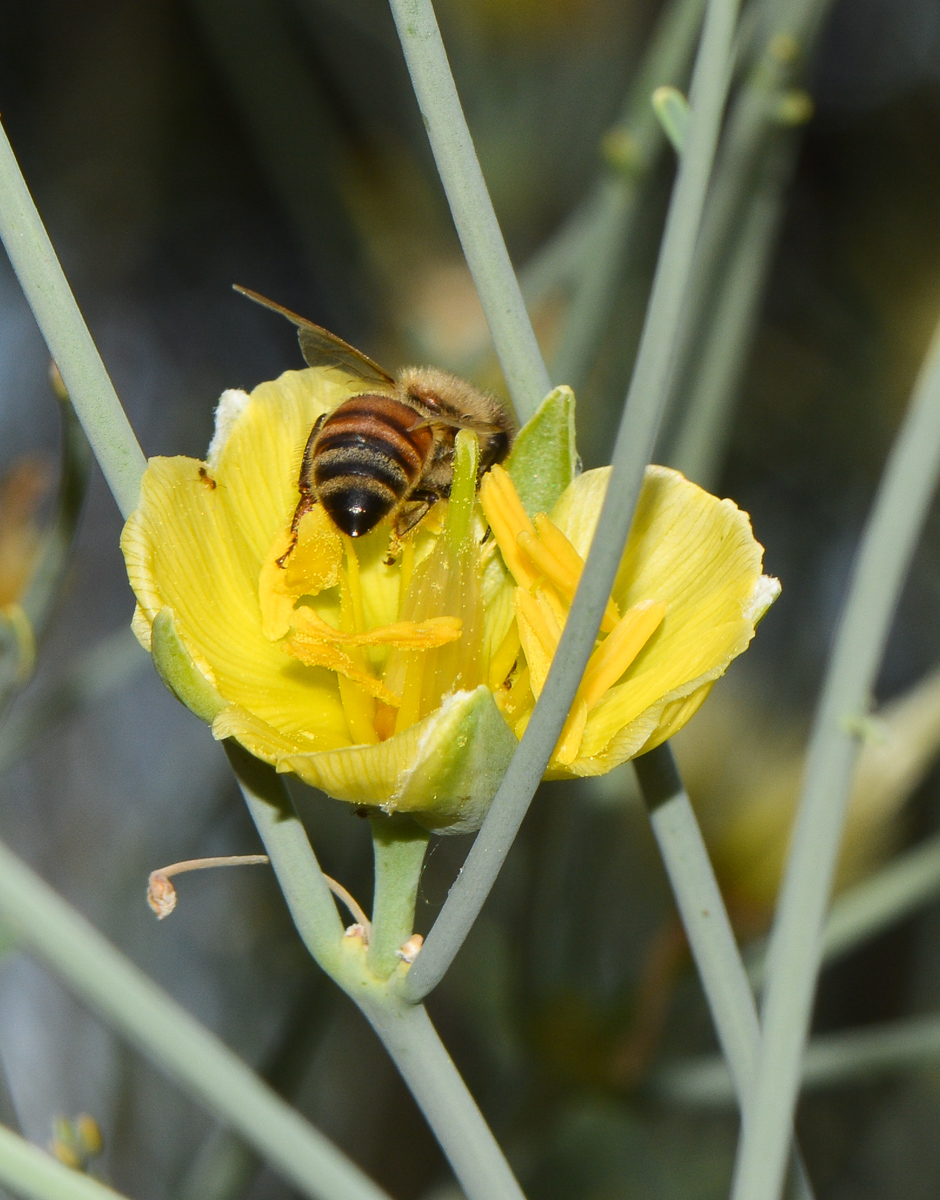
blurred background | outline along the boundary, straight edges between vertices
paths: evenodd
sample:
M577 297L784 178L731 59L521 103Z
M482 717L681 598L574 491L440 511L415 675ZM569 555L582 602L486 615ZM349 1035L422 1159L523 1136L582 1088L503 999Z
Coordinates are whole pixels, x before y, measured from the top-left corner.
M414 360L457 369L498 390L501 386L386 7L380 0L9 0L0 5L0 108L11 142L146 454L204 454L221 389L248 387L302 364L292 328L231 292L238 281L331 328L392 369ZM783 592L747 654L676 743L743 943L766 932L799 779L805 738L859 531L940 309L940 9L934 0L838 0L830 5L750 0L742 25L738 75L676 392L659 455L747 509ZM118 547L121 520L99 475L93 470L74 551L40 645L37 668L0 729L0 835L129 955L265 1075L399 1200L452 1198L445 1163L367 1024L309 962L265 867L186 877L175 916L159 926L143 901L148 871L184 857L258 850L219 746L161 684L127 630L133 606ZM429 1007L532 1200L706 1200L726 1194L738 1122L726 1095L682 1092L681 1064L715 1051L711 1027L628 766L597 782L544 785L481 921ZM685 87L700 4L684 0L438 0L438 15L485 174L555 379L575 386L584 466L605 462L628 379L676 161L650 116L648 93L658 83ZM90 1113L104 1137L90 1170L140 1200L282 1200L290 1191L23 955L4 945L0 962L0 1118L47 1146L57 1120ZM876 697L888 707L864 759L839 882L849 888L940 826L940 792L932 761L940 740L940 511L934 510L904 596ZM804 1097L798 1126L819 1198L871 1200L940 1195L940 1060L925 1055L855 1077L821 1079ZM54 500L61 428L45 349L5 258L0 292L0 607L18 599ZM815 1019L819 1035L940 1013L940 910L934 889L914 913L857 942L824 972ZM296 789L323 867L366 903L371 889L369 827L342 804ZM464 837L433 840L418 920L427 929L468 846Z

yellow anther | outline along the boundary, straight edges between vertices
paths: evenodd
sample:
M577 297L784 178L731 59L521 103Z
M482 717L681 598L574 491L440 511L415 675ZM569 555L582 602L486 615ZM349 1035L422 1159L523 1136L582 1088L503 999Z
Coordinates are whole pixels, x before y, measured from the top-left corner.
M582 699L576 698L573 708L566 722L554 752L552 759L564 765L568 765L574 761L577 756L582 741L588 714L588 707Z
M611 633L591 656L579 690L589 711L596 705L606 691L615 684L632 663L664 619L666 606L661 602L645 601L632 606Z
M571 604L585 564L577 550L558 526L542 512L533 518L541 546L549 552L550 560L558 564L559 578L554 578L546 566L541 567L545 572L561 590L565 598ZM609 598L601 626L602 632L611 632L619 619L620 613L614 601ZM570 581L566 588L562 581L562 571L565 579Z
M519 549L516 538L524 531L535 537L535 529L524 509L509 475L501 466L495 464L484 477L480 489L480 502L506 564L519 586L529 588L535 583L541 572L533 569Z
M495 692L505 683L517 659L520 649L520 639L517 621L513 620L506 634L492 658L489 666L488 679L488 686Z
M629 667L662 622L667 607L660 602L644 601L631 607L617 625L614 630L594 652L589 661L575 700L556 747L553 759L564 765L570 764L577 757L589 713Z

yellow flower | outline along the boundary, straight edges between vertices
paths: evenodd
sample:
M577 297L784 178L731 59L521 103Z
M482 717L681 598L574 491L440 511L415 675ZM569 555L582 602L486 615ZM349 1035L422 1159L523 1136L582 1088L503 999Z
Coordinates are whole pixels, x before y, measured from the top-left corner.
M734 657L747 647L758 621L779 593L779 582L761 574L762 548L753 538L748 517L730 501L717 499L668 468L650 466L646 474L632 530L602 625L599 639L545 778L599 775L667 740L690 719ZM539 513L529 520L505 472L497 466L483 481L480 500L513 578L516 625L528 670L514 677L501 707L515 718L515 731L520 737L546 678L592 539L608 482L609 469L585 472L566 489L548 517Z
M152 459L143 480L140 505L125 527L122 544L138 605L133 627L169 687L222 738L233 737L256 756L344 801L412 813L428 827L447 833L478 827L541 691L599 512L608 474L588 471L559 494L572 475L573 448L551 424L551 414L563 409L570 426L570 392L554 392L518 440L507 467L488 474L476 503L477 447L473 434L458 434L453 494L406 537L398 559L390 559L387 525L353 541L340 535L318 505L303 517L293 550L290 531L303 446L315 420L361 387L337 371L319 368L287 373L250 393L224 393L206 463L184 457ZM778 586L760 574L761 553L745 515L665 469L652 467L599 641L547 776L600 773L670 736L691 715L732 658L744 649ZM553 510L528 518L519 495ZM567 446L553 465L543 447Z

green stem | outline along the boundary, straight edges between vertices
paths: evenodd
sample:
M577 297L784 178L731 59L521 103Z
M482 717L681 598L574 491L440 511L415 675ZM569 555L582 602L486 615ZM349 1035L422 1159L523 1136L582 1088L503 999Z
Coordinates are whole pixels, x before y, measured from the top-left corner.
M411 818L404 815L376 816L371 819L375 864L375 887L370 938L367 959L368 966L378 978L388 979L400 964L399 950L413 932L415 907L422 866L430 835Z
M676 438L675 448L665 456L667 462L708 491L716 488L729 441L736 396L747 361L747 355L758 316L763 289L783 208L784 182L789 177L793 142L770 157L763 182L753 196L731 250L716 297L712 296L711 317L698 355L684 416Z
M340 951L344 930L336 905L302 824L281 778L269 767L255 758L231 739L224 742L224 747L239 786L269 857L298 932L314 958L326 973L337 979L344 966Z
M532 416L551 385L478 161L440 35L431 0L389 0L404 55L460 241L484 310L506 383L520 423Z
M119 1200L121 1194L92 1177L63 1164L44 1151L0 1125L0 1184L11 1189L16 1195L32 1200Z
M871 877L840 894L834 901L823 931L823 963L830 963L850 952L861 943L875 936L936 899L940 892L940 834L936 834L897 858ZM766 965L766 943L748 947L748 975L755 988L763 985Z
M522 1191L492 1134L433 1026L423 1006L365 1007L365 1012L412 1093L444 1151L467 1200L525 1200Z
M781 1189L787 1146L799 1085L801 1055L805 1045L822 948L822 932L859 743L848 729L852 718L865 714L897 603L940 473L940 326L888 461L857 557L813 729L803 792L769 950L762 1027L763 1033L753 1121L746 1126L740 1146L733 1195L736 1200L775 1200Z
M531 719L461 872L407 979L407 992L415 1000L427 994L442 978L481 909L525 815L565 721L594 642L627 539L642 480L656 438L668 390L681 313L727 91L737 0L709 0L691 91L692 116L687 153L683 156L674 190L638 356L615 447L608 490L586 566L546 682Z
M4 130L0 126L0 235L15 271L97 459L122 514L126 517L135 508L146 461L80 312L17 163Z
M292 808L279 775L229 741L225 746L248 806L266 848L298 931L313 956L364 1012L396 1064L452 1166L468 1200L522 1200L521 1193L499 1147L422 1007L402 1003L394 980L384 980L371 970L371 957L360 953L361 940L343 938L338 916L303 827ZM412 921L404 915L426 845L426 834L413 831L402 821L377 849L377 889L375 914L383 946L394 951L391 944ZM401 973L405 968L396 957L395 965ZM396 884L403 894L394 895Z
M677 365L670 402L686 390L688 366L704 324L707 329L715 319L714 297L718 284L721 263L729 246L737 240L745 209L758 187L754 183L774 157L792 161L793 131L780 121L780 101L803 73L825 15L833 0L766 0L749 22L749 35L742 39L744 53L756 53L756 58L731 107L721 145L690 282L683 335L677 350ZM782 192L788 173L781 170L776 184ZM692 369L699 371L699 355Z
M635 771L694 958L741 1109L742 1123L747 1124L753 1105L760 1038L760 1027L754 997L698 823L667 743L634 760ZM798 1150L794 1147L796 1177L800 1196L812 1198L812 1190Z
M16 938L27 949L37 954L85 1004L136 1046L158 1068L238 1132L287 1180L311 1200L390 1200L386 1194L254 1074L250 1068L150 980L4 846L0 845L0 916Z
M801 1084L803 1089L840 1086L853 1081L921 1069L933 1071L940 1062L940 1017L929 1015L814 1038L808 1043L802 1065ZM657 1097L682 1104L724 1106L735 1101L735 1092L726 1065L717 1055L673 1064L656 1072L650 1082Z
M590 232L580 258L573 296L564 318L559 346L550 368L553 380L571 385L576 392L585 380L607 324L634 225L642 185L648 179L665 146L665 135L649 101L652 91L659 86L684 84L705 7L704 0L672 0L660 18L618 125L607 135L610 143L622 142L629 160L618 169L609 169L598 185Z

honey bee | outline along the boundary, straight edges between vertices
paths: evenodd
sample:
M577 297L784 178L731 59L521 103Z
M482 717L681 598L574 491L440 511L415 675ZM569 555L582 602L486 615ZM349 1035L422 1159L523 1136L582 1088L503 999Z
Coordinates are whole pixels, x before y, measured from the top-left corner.
M504 458L512 445L513 423L498 401L451 374L432 368L404 368L396 379L362 353L332 333L248 289L235 285L236 290L259 304L285 316L297 327L300 346L307 365L337 367L363 383L363 390L318 418L307 439L297 486L300 494L291 527L295 537L302 516L319 502L338 529L354 539L368 533L384 520L391 522L396 540L414 528L438 501L449 497L453 476L456 433L461 429L474 429L480 442L479 474Z

